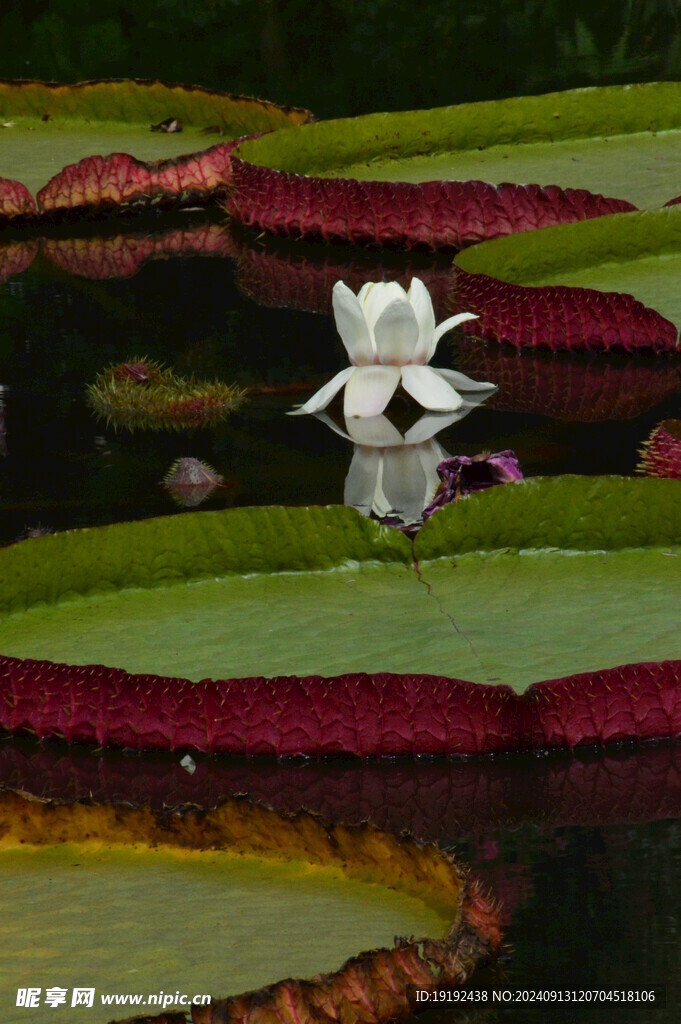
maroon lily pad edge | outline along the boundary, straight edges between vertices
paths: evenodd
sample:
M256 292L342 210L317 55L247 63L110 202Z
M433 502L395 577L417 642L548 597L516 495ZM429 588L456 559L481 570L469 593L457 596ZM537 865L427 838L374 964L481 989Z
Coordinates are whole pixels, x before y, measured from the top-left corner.
M191 681L179 678L135 674L98 665L78 666L4 656L0 658L0 728L10 733L137 750L147 749L254 755L393 757L403 755L473 755L606 744L631 740L671 739L681 735L681 661L636 663L534 683L521 696L507 686L482 684L442 676L386 673L239 679Z

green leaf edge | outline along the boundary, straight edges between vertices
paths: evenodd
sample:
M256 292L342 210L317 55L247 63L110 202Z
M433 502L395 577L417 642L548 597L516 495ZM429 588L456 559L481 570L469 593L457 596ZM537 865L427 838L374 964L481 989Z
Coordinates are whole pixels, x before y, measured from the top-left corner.
M235 155L254 164L294 173L320 174L362 161L398 154L402 157L466 150L495 145L609 136L648 131L663 131L681 127L681 82L655 82L640 84L581 88L539 95L455 105L425 110L380 113L326 121L304 126L294 136L280 135L244 142Z
M554 226L531 232L522 232L483 242L460 252L454 259L455 266L469 273L483 273L508 283L530 285L549 274L554 275L621 259L633 260L643 256L672 254L681 251L681 204L654 210L612 214L577 223Z
M113 591L125 587L156 587L187 579L213 578L230 574L324 571L350 563L388 562L406 565L478 550L546 548L568 550L611 550L681 544L681 482L673 480L564 476L526 480L489 490L438 511L419 532L413 545L401 532L368 519L346 506L306 507L256 507L191 513L66 532L20 542L0 550L0 575L4 581L0 601L0 612L11 613L41 602L50 603L80 595Z

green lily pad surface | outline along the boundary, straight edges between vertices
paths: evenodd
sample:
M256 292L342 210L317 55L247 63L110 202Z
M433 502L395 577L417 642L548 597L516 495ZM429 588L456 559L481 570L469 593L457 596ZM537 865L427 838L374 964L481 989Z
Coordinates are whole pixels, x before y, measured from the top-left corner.
M309 125L293 139L281 136L249 142L240 147L239 155L252 163L308 175L416 182L440 179L479 179L498 184L502 182L552 184L567 188L579 188L627 200L640 207L658 207L679 193L678 165L681 158L681 83L670 82L571 90L565 92L417 111L370 115Z
M92 155L125 152L143 160L159 160L195 152L240 136L298 124L308 119L308 112L295 108L286 108L251 98L156 82L111 81L83 83L73 86L32 82L0 83L0 176L20 181L34 193L65 166ZM170 133L149 129L167 119L176 119L182 123L182 131Z
M681 598L681 492L676 481L565 477L502 486L439 511L419 534L413 551L405 536L362 519L348 509L255 509L199 514L58 535L19 544L0 553L0 568L8 582L0 631L0 650L4 655L119 667L132 672L201 678L377 672L431 673L490 683L508 683L521 692L530 682L632 662L681 658L676 609Z
M456 259L457 266L470 273L482 273L510 283L528 286L561 285L591 288L608 292L628 293L681 328L681 291L678 286L681 269L681 205L659 210L618 214L579 223L546 228L538 234L528 232L490 241L461 253Z
M15 1024L40 1011L15 1008L17 982L47 989L55 985L68 989L67 1005L44 1010L51 1020L67 1022L79 1014L69 1006L73 987L96 987L96 1006L82 1015L96 1022L130 1015L123 1008L104 1010L99 999L105 994L187 994L191 1002L195 995L242 992L288 977L305 977L334 969L360 950L392 946L396 934L443 936L448 922L415 896L344 876L337 870L296 862L273 861L221 851L197 852L99 847L69 843L55 847L11 848L0 851L0 894L4 908L15 908L0 920L0 996L5 1024ZM136 1012L153 1012L149 1003Z

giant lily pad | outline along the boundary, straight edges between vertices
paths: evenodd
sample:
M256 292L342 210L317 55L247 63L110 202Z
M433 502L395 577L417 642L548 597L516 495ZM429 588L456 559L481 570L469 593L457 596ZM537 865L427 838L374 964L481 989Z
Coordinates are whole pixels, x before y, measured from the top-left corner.
M680 83L653 83L641 85L581 89L552 94L331 121L307 126L293 138L284 135L242 143L232 167L235 190L230 209L243 220L274 232L394 246L456 247L491 237L638 207L658 207L678 193L677 165L681 149ZM605 201L601 193L618 199Z
M473 331L476 335L513 344L573 349L676 350L681 322L681 306L677 284L681 261L681 207L673 206L661 210L630 213L577 225L565 225L545 231L533 238L528 234L493 241L457 256L456 302L481 313Z
M677 559L681 551L681 505L676 481L569 477L507 485L437 512L411 546L404 536L342 509L252 509L192 515L79 531L28 541L0 552L5 588L0 648L3 652L0 722L8 729L102 744L281 753L428 753L559 745L681 733L681 703L677 698L681 651L674 609L681 595Z
M320 1022L351 1015L358 1002L375 1007L368 1021L377 1022L407 1015L415 999L415 988L462 983L480 958L495 952L499 939L497 914L445 853L380 832L372 827L327 826L304 812L291 819L243 800L229 799L211 812L156 813L128 806L44 804L6 791L0 794L0 858L4 903L15 908L1 923L7 995L16 996L17 981L30 975L36 986L51 988L58 973L60 987L95 986L102 1016L100 996L130 991L131 977L138 992L153 993L192 989L184 1008L195 994L247 992L220 1003L193 1007L193 1020L226 1019L219 1014L258 1004L275 1015L280 1005L295 1003L303 1016L313 1013ZM89 911L105 885L109 896L95 919ZM434 935L421 941L393 940L394 933ZM371 950L342 968L344 958L366 945ZM74 1014L68 1005L52 1011L53 1018L65 1020ZM316 975L311 981L273 981L302 975ZM176 1002L156 1003L157 1011ZM61 913L55 927L55 904ZM264 991L247 991L268 984Z
M0 214L9 217L32 213L30 192L38 193L38 208L47 211L113 204L168 192L214 187L225 167L228 147L214 145L218 141L295 125L310 119L309 111L287 108L256 99L191 87L155 82L121 80L88 82L72 85L37 82L0 82L0 122L3 126L0 159ZM167 120L176 122L183 130L171 132L149 130ZM211 153L202 159L198 153L211 147ZM189 153L194 157L178 161L179 155Z

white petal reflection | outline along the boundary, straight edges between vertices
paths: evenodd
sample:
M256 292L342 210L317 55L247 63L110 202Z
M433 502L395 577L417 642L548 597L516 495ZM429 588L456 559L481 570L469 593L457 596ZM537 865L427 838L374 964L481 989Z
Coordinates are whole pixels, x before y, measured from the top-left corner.
M371 417L346 419L346 428L350 439L357 444L373 447L391 447L403 445L405 439L400 432L385 415Z
M424 509L433 498L439 479L437 473L437 466L446 456L442 449L436 441L431 440L419 445L407 445L386 450L384 454L382 489L390 506L389 511L397 515L406 526L421 521Z
M361 514L368 516L372 513L382 518L390 513L390 504L382 488L384 454L382 449L356 446L348 473L346 477L344 492L344 503L357 509Z
M425 413L405 432L404 439L405 444L418 444L428 440L444 429L464 418L472 409L474 405L464 401L461 408L451 413Z

